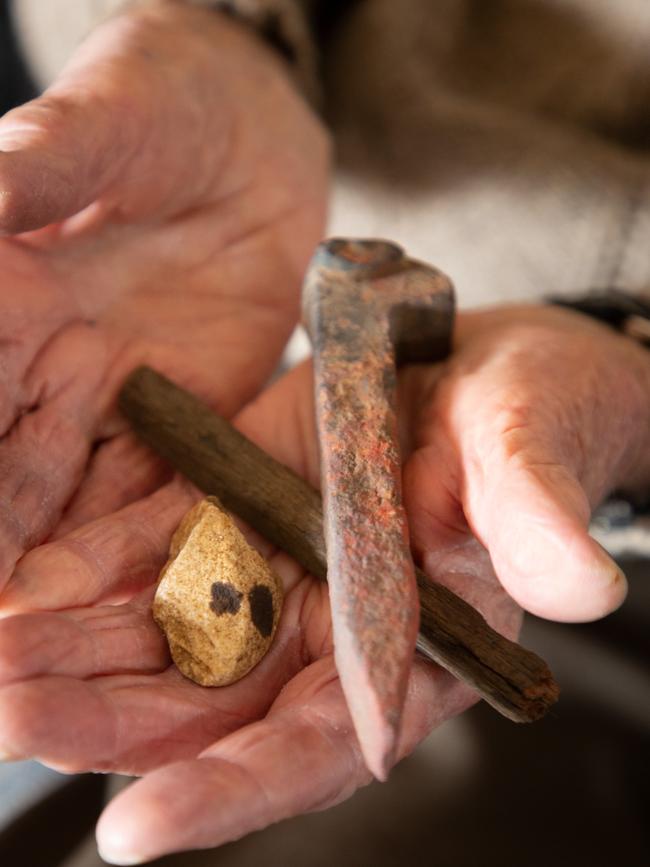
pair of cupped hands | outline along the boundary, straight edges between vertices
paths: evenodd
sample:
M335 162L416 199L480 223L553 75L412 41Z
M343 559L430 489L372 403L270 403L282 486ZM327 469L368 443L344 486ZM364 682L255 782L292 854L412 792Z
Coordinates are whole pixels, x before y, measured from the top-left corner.
M143 776L109 805L98 826L99 850L114 863L137 863L171 851L217 845L285 817L335 804L369 781L333 664L327 589L282 553L257 540L284 582L286 600L275 645L263 662L239 683L223 689L202 689L178 675L150 612L154 584L175 527L199 494L138 443L117 411L116 394L130 370L147 362L208 402L275 457L318 485L310 366L307 362L263 390L298 316L300 279L324 228L329 156L328 136L296 90L282 61L252 33L213 12L174 3L151 3L122 14L95 31L43 97L6 115L0 123L0 612L0 752L7 761L33 757L64 772L95 770ZM578 314L530 305L460 315L452 359L445 365L404 370L398 400L404 441L404 491L414 555L429 574L470 600L500 632L516 637L522 608L555 620L578 621L601 617L621 604L627 586L620 570L586 531L591 508L611 489L649 484L650 360L635 344ZM442 670L414 660L400 745L403 757L435 726L472 704L474 695Z

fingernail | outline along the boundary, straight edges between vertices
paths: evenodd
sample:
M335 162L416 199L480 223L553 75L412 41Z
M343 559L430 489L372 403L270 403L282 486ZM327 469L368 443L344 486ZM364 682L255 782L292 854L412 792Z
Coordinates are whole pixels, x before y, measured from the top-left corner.
M146 860L151 860L139 855L124 853L119 854L115 853L111 853L98 847L98 852L103 861L121 867L128 867L128 865L137 865L145 863Z
M101 826L103 821L103 817L101 817L96 836L98 849L101 858L109 864L120 865L138 865L152 860L153 855L146 855L135 850L125 834L123 827L106 830Z

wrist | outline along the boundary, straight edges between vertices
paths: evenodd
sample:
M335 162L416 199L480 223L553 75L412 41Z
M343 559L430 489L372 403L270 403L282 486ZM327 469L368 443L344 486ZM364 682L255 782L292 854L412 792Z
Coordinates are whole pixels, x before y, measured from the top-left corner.
M610 289L573 297L554 297L548 299L552 305L568 308L609 326L623 336L622 346L627 353L622 370L630 376L625 385L621 382L621 393L628 416L627 425L630 432L630 442L615 483L615 488L635 498L646 499L650 494L650 302L647 298L615 289Z

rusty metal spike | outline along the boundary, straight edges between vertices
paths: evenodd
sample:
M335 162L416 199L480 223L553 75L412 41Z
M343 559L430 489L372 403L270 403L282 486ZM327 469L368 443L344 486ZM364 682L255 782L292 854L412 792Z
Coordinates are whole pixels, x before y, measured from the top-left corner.
M453 321L453 290L448 279L437 270L406 258L399 247L386 241L333 239L320 244L309 268L303 291L304 318L313 344L317 422L319 435L329 582L336 664L366 763L376 778L385 779L395 760L401 717L419 622L418 596L401 493L401 468L395 407L396 366L403 363L441 360L449 353Z

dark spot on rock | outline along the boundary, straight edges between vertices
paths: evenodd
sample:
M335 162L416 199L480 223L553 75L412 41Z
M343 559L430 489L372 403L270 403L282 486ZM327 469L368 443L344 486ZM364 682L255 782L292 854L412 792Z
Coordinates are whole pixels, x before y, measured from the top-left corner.
M273 627L274 614L273 603L273 597L268 587L258 584L253 587L249 594L249 601L253 623L259 632L263 637L267 637L271 634Z
M212 584L211 590L212 600L209 607L216 615L235 614L240 610L243 594L236 589L232 584L224 582L216 582Z

